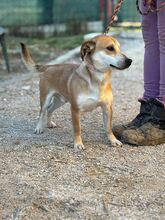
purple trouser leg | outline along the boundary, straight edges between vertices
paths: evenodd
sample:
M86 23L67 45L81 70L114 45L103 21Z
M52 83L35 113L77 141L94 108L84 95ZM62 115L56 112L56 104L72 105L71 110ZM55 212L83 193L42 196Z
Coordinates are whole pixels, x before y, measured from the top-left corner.
M165 6L158 14L158 32L159 40L160 56L160 81L159 96L164 102L165 104ZM161 0L157 0L157 8L160 4Z
M144 93L143 97L144 99L155 98L161 98L159 99L163 101L163 96L165 96L165 6L160 12L156 13L150 13L147 15L142 15L142 31L145 45L144 66ZM145 12L147 8L143 4L144 0L141 0L141 9L144 13ZM156 0L157 2L157 7L159 7L161 0Z

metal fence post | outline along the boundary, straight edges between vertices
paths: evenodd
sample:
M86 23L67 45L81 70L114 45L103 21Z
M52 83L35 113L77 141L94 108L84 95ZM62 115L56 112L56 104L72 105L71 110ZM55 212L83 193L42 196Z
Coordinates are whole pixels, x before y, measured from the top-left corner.
M108 13L107 7L108 9L108 0L104 0L104 21L103 26L104 30L103 30L104 32L107 27L108 21L108 15L107 11Z
M0 34L0 43L2 47L2 53L4 57L6 66L8 72L10 72L9 58L8 57L6 45L5 38L5 33L1 33L3 34Z
M54 0L46 0L48 1L44 0L39 0L38 3L41 7L42 9L42 13L40 22L42 23L40 24L53 24L53 6Z

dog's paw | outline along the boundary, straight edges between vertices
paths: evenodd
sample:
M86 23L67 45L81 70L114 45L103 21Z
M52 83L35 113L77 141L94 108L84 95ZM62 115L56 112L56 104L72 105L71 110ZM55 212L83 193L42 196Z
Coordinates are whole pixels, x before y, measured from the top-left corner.
M51 122L47 124L47 127L51 129L57 127L57 125L53 122L51 120Z
M43 128L39 126L37 126L34 132L35 134L39 134L43 133Z
M122 147L122 144L119 140L115 139L116 140L110 140L111 146L114 147Z
M85 148L83 144L84 143L75 143L74 146L75 149L78 150L85 150Z

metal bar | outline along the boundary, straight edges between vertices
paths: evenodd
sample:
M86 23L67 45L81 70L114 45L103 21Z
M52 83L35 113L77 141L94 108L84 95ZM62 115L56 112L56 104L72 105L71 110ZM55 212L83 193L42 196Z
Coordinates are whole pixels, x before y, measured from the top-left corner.
M8 73L10 72L9 58L8 57L6 45L5 40L5 34L1 34L3 35L0 35L0 41L2 48L2 53L4 57L6 66Z
M104 0L104 19L103 28L104 30L103 31L107 28L108 22L108 15L107 11L108 13L107 7L108 9L108 0Z

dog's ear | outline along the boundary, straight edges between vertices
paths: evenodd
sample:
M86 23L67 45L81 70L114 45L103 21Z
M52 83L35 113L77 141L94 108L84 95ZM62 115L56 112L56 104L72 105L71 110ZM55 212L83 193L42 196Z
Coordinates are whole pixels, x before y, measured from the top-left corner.
M81 57L83 61L84 59L84 58L86 55L91 53L95 48L96 43L95 42L94 40L88 40L90 41L86 41L82 44L81 49Z

